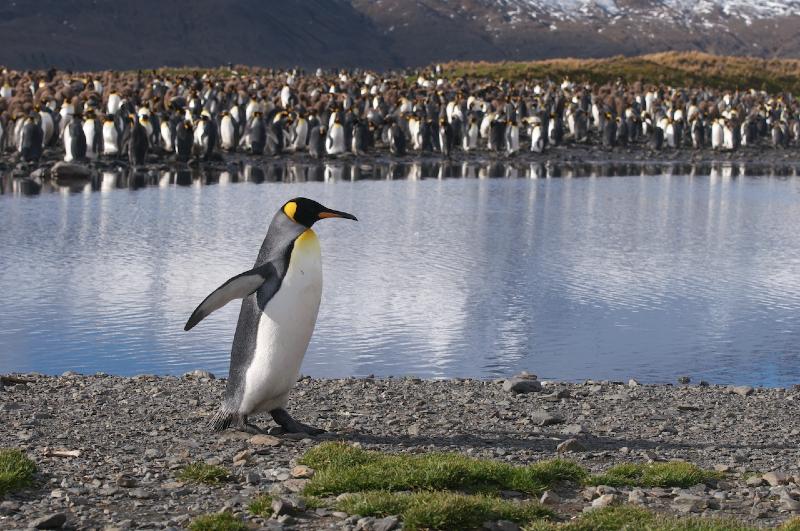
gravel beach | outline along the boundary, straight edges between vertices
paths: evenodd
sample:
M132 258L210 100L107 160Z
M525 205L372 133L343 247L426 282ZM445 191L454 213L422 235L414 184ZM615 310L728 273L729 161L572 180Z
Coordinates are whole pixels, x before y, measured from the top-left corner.
M263 492L290 499L308 480L293 467L304 452L325 440L343 440L370 449L397 452L450 451L522 465L562 455L597 473L616 463L684 460L725 473L722 480L689 488L625 488L568 486L546 495L546 503L565 519L594 504L629 502L668 513L731 516L758 526L771 527L800 513L800 424L799 420L800 388L784 389L714 386L705 384L641 385L636 382L543 383L526 374L503 381L461 380L421 380L412 378L323 380L302 378L294 389L289 408L298 419L329 431L315 438L283 434L266 416L252 419L271 435L254 436L237 432L210 433L204 422L216 410L225 382L202 371L182 377L84 375L68 374L57 377L29 374L4 379L0 392L0 448L19 448L36 463L38 470L33 487L7 495L0 505L0 529L43 527L63 525L67 528L184 528L195 516L227 509L246 518L248 525L273 529L370 529L395 525L316 508L269 520L247 514L247 503ZM222 466L230 472L231 480L215 486L179 482L177 475L184 466L199 461Z

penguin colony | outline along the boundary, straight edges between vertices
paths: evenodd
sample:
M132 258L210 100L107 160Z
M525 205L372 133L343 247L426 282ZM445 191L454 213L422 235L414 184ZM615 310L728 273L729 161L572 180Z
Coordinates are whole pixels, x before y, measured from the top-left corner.
M313 158L383 154L400 157L409 154L437 154L446 159L459 152L489 152L496 156L512 156L523 151L541 153L555 146L576 143L649 150L690 149L736 150L748 146L781 148L800 145L800 103L790 94L769 94L761 90L729 91L677 88L642 83L597 85L547 81L494 82L488 79L445 79L439 66L413 78L397 73L380 74L366 71L315 72L250 69L241 73L231 69L183 74L163 72L72 74L58 71L22 72L3 70L0 74L0 154L35 162L49 149L68 161L102 158L127 159L131 165L166 161L219 160L224 152L276 156L299 152Z

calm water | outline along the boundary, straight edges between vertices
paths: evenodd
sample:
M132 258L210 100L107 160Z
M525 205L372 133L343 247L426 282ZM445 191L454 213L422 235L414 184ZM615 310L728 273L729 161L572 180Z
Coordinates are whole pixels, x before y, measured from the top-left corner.
M477 179L419 179L441 175L441 168L407 167L339 167L302 170L252 168L212 175L162 173L100 176L92 181L60 187L5 177L0 192L0 372L17 371L177 374L200 367L224 375L239 306L235 301L186 334L182 326L199 301L226 279L251 267L273 212L287 199L301 194L357 215L360 223L331 220L315 226L322 242L325 284L318 325L302 371L313 376L397 375L496 377L526 369L547 378L670 381L683 374L713 382L782 385L800 383L800 180L781 171L758 178L742 167L607 169L604 173L636 175L608 177L594 170L478 167L473 174L539 178Z

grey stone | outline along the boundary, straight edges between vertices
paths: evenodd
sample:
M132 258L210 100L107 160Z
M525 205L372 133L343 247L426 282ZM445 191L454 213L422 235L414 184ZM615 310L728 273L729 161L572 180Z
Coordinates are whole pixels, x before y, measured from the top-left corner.
M672 508L683 513L697 513L701 512L708 507L708 502L707 498L686 493L684 493L673 499Z
M681 384L688 384L691 382L691 378L688 376L680 376L677 381Z
M525 378L513 377L503 382L503 391L521 394L535 392L540 392L542 389L542 385L538 380Z
M558 415L550 413L544 410L535 410L530 416L531 420L536 424L540 426L547 426L552 425L564 423L564 419Z
M65 513L59 512L40 517L30 523L30 527L38 529L60 529L66 522L67 517Z
M391 531L397 528L399 522L399 518L395 516L387 516L387 517L375 520L373 524L373 531Z
M753 387L747 386L736 386L730 388L731 392L742 396L746 396L753 395L754 391Z
M775 471L770 472L766 473L762 476L762 479L772 486L784 485L788 483L789 477L785 474L781 472Z
M618 503L619 499L617 494L602 494L602 495L594 499L591 504L591 506L593 509L607 507Z
M640 489L633 489L628 495L628 503L638 505L644 505L646 502L646 494Z
M554 492L550 490L546 490L540 498L540 503L543 505L555 505L561 502L561 498Z
M216 379L214 374L206 370L197 369L190 372L185 373L184 376L185 378L196 379L205 379L212 380Z
M557 445L557 453L574 452L581 452L586 451L586 448L581 442L574 438L571 438L564 441Z

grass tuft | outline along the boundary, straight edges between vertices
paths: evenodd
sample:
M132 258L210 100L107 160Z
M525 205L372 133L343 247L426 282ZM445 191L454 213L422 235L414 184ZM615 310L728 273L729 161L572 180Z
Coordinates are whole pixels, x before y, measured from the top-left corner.
M469 529L480 527L484 522L492 520L508 520L523 524L554 516L551 511L535 502L519 503L484 495L469 495L445 491L404 493L381 491L374 491L353 494L336 503L338 509L351 514L379 517L394 515L400 515L406 530L422 529L453 530Z
M202 483L212 485L216 485L225 481L229 478L229 474L227 470L219 466L209 465L202 462L197 462L189 465L184 468L177 477L179 480L190 483Z
M15 490L23 488L31 484L36 468L34 462L27 458L20 450L14 449L0 449L0 498Z
M388 454L363 450L341 443L324 443L306 452L301 462L316 469L315 475L306 486L305 493L311 495L324 495L363 491L395 491L444 489L490 493L503 489L514 490L531 494L538 494L560 481L580 481L587 477L586 471L574 463L562 460L543 461L527 467L515 466L496 461L475 459L452 453L431 453L419 455Z
M631 486L648 487L679 487L686 488L697 484L706 483L714 480L721 479L722 475L717 472L703 469L693 464L685 462L669 462L648 464L634 463L627 463L616 465L610 468L606 472L589 477L586 482L591 485L605 485L617 487Z
M204 515L193 520L189 527L190 531L244 531L248 529L244 522L238 519L228 512Z
M272 510L271 506L272 502L272 497L266 494L258 497L248 505L248 509L251 514L267 518L272 515Z

